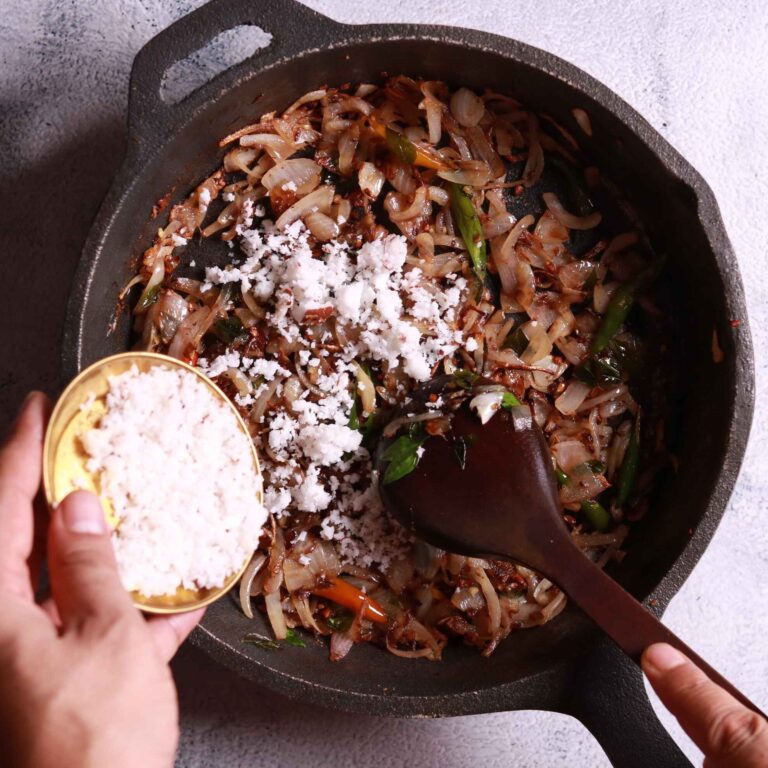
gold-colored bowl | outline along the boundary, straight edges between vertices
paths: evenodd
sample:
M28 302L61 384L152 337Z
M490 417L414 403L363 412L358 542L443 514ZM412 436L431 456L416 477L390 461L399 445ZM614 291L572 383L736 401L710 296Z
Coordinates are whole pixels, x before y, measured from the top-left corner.
M43 455L43 484L49 506L56 506L73 490L87 490L99 495L109 526L114 529L117 522L110 500L101 495L98 479L86 469L87 456L81 445L80 436L97 425L106 412L106 395L109 389L108 378L125 372L134 366L141 372L147 372L152 366L160 366L170 369L183 369L193 374L209 388L216 398L226 403L251 446L255 472L260 476L259 460L247 427L237 410L226 395L206 376L188 364L161 354L146 352L127 352L105 358L85 369L67 386L54 407L45 436ZM237 583L250 560L250 555L240 569L227 578L224 584L219 588L190 590L180 586L174 594L147 597L139 592L131 592L132 600L137 607L146 612L160 614L181 613L208 605L223 595ZM263 504L263 492L258 501Z

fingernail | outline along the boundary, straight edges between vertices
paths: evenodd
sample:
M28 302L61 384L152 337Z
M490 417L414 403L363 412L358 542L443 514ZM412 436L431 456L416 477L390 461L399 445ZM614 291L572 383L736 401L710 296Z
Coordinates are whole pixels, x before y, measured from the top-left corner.
M107 532L107 525L101 505L97 497L91 493L81 492L74 492L65 499L62 505L62 519L67 530L72 533L81 534L101 535Z
M645 651L644 660L650 665L660 672L666 672L687 662L687 658L680 652L668 644L663 643L659 643L651 646Z

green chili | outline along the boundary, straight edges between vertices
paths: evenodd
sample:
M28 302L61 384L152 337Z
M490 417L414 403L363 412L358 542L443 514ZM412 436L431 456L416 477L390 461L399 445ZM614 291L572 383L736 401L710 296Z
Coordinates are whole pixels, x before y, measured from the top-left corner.
M632 492L637 474L639 459L640 418L639 413L632 430L624 457L618 476L618 487L617 506L622 507L628 500Z
M594 337L591 350L594 355L601 352L616 334L624 323L634 303L636 292L635 283L628 283L619 287L614 293L611 298L601 325Z
M610 300L602 323L593 340L591 352L596 355L604 349L617 333L625 321L639 293L647 287L658 275L663 265L664 261L663 257L655 259L653 263L632 280L622 285L615 291Z
M385 485L400 479L414 470L420 461L421 455L421 447L428 437L425 433L414 431L414 434L402 435L395 440L384 452L382 457L388 464L383 481Z
M159 283L148 289L145 289L137 304L136 311L141 312L148 308L157 301L162 285L163 284Z
M387 145L391 152L397 156L403 162L410 165L414 164L416 157L416 149L413 143L405 136L388 127L387 126L385 134L385 140Z
M455 223L458 228L471 259L475 273L480 283L480 291L484 287L487 269L486 243L479 217L471 200L459 184L451 182L448 186L450 196L451 210Z
M464 369L456 369L452 375L452 384L460 389L471 389L474 385L479 377L479 375L471 371Z
M306 643L299 633L293 628L288 628L287 631L285 641L288 644L297 647L305 647Z
M607 510L598 502L594 500L586 500L581 502L581 509L583 513L587 518L591 525L597 530L601 532L607 530L611 523L611 517Z
M501 407L509 410L522 404L520 400L511 392L504 392L501 403Z
M279 650L281 647L280 643L272 639L256 633L247 633L242 639L243 643L254 645L263 649L270 650Z
M561 487L567 485L569 482L569 477L559 466L555 465L555 473L558 483Z

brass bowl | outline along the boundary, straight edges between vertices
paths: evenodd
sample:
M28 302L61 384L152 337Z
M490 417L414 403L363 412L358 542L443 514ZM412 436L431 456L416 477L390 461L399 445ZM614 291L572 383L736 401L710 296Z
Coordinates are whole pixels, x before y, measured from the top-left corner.
M209 388L216 398L226 403L251 446L255 473L261 475L258 457L247 427L237 410L226 395L209 378L188 364L161 354L146 352L128 352L106 357L82 371L67 386L54 407L45 436L43 454L43 484L48 504L55 508L72 490L87 490L99 495L109 526L114 529L118 523L109 499L101 495L98 478L86 469L87 456L78 438L86 431L95 427L106 412L105 398L109 388L108 377L118 375L136 366L140 372L147 372L152 366L162 366L169 369L183 369L193 374ZM236 584L250 561L251 557L218 588L190 590L180 586L173 594L148 597L139 592L130 592L134 604L144 612L159 614L181 613L208 605L223 595ZM263 492L259 491L259 502L263 504Z

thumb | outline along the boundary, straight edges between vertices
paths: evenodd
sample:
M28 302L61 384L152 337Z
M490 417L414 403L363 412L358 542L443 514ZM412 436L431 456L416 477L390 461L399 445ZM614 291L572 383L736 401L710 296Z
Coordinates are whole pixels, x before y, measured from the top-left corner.
M646 648L641 661L642 668L662 702L678 720L683 728L705 755L705 768L724 766L743 768L757 768L768 765L768 721L743 705L712 681L684 655L667 644L659 643Z
M107 524L98 498L92 493L77 491L67 496L54 512L49 531L48 555L52 594L60 616L64 630L102 629L112 625L121 615L133 610L130 599L120 582Z

